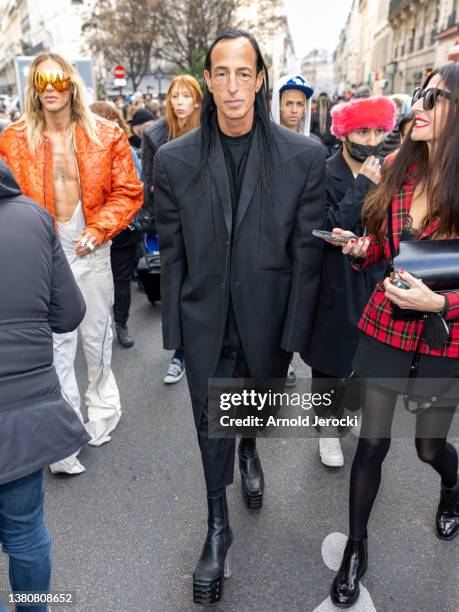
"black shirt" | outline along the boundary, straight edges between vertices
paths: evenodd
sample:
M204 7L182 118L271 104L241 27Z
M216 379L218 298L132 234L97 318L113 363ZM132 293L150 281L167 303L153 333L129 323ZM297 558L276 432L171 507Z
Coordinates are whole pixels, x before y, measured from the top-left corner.
M244 135L233 137L228 136L219 130L220 137L223 149L225 160L231 195L231 199L233 212L233 228L242 184L244 176L252 138L252 131Z
M233 216L233 222L232 226L234 231L235 222L239 198L252 140L253 128L252 131L241 136L231 137L224 134L219 129L219 134L223 149L230 190ZM229 310L224 339L224 348L240 349L241 345L239 332L237 326L233 305L232 297L230 294L230 301Z

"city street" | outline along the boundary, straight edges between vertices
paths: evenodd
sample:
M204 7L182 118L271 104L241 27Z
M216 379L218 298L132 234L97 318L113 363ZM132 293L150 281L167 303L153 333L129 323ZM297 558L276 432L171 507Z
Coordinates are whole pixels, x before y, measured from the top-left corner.
M134 349L122 349L115 340L113 366L121 392L124 416L110 443L100 448L86 447L79 456L87 471L76 477L46 475L46 520L53 537L53 590L76 591L78 612L165 612L197 609L191 602L191 576L206 534L206 501L201 465L185 379L169 388L162 381L171 355L161 348L160 306L152 307L141 292L134 288L130 327L136 342ZM238 470L229 495L230 519L234 534L232 553L233 576L225 583L225 592L219 610L265 612L294 610L307 611L336 609L325 603L334 573L322 558L322 541L333 532L347 533L347 505L349 469L357 440L351 436L342 441L346 462L344 469L327 469L318 461L317 439L263 440L258 444L266 478L265 504L259 513L249 513L242 501ZM383 482L370 525L369 551L370 565L362 583L374 604L373 609L365 592L355 610L386 612L430 612L435 609L450 612L458 610L457 552L458 542L443 542L434 537L433 526L439 491L439 480L430 467L418 461L412 440L394 440L384 468ZM326 561L339 556L343 539L333 535ZM2 556L0 566L0 590L8 590L6 556ZM82 354L78 356L79 382L86 381ZM307 376L307 367L296 357L297 375Z

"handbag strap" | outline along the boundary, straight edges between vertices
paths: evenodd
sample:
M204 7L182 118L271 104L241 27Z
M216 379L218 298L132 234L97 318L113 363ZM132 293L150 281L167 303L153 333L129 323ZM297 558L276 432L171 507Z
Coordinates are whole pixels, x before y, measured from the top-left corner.
M421 414L436 404L442 397L453 385L459 377L459 373L439 387L434 393L428 402L425 402L421 405L418 404L416 408L411 409L409 405L409 398L412 393L419 369L419 363L421 354L420 351L421 342L424 335L424 326L420 334L411 365L407 387L403 396L403 400L406 410L412 414L417 415Z

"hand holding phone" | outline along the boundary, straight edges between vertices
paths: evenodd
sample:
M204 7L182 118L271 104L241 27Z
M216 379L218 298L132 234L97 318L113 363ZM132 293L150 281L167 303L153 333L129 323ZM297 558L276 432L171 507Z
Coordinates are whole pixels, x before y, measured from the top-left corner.
M357 239L357 236L351 232L343 232L339 234L333 232L322 230L313 230L312 233L315 237L320 238L325 241L339 245L346 244L352 239Z
M324 240L325 241L334 246L341 247L342 253L346 255L350 255L356 257L366 258L368 249L370 242L370 238L367 236L358 237L350 231L339 228L333 228L332 232L321 230L312 230L313 235Z

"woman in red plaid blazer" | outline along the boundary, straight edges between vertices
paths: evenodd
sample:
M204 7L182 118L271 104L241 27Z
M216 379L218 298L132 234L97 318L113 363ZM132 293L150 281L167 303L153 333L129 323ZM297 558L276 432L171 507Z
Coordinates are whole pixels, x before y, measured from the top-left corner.
M427 379L453 379L459 375L459 290L444 295L431 291L423 282L401 269L399 276L410 288L405 290L394 286L388 277L377 285L365 309L359 324L362 335L353 363L356 374L368 382L362 417L362 430L352 468L350 488L350 534L340 568L331 587L331 600L340 607L351 607L359 597L359 581L367 566L367 522L380 485L382 464L390 446L391 426L398 394L405 391L412 366L416 364L420 386L424 384L426 395L436 395L426 388ZM386 162L381 182L366 201L363 214L368 236L350 240L342 249L343 253L351 255L354 268L365 268L379 261L392 259L388 238L388 215L391 214L393 244L397 253L400 240L445 239L459 237L459 64L449 64L430 74L413 98L414 126L397 155ZM432 466L441 475L441 495L436 517L436 536L449 541L459 532L459 509L458 456L455 448L447 440L459 395L455 384L456 390L449 398L441 396L437 404L416 415L416 446L419 458ZM441 312L449 328L449 336L441 348L432 349L423 337L424 317L417 320L395 320L392 315L393 304L404 310L411 309L425 313ZM337 236L350 233L337 227L334 232ZM445 384L441 380L436 389Z

